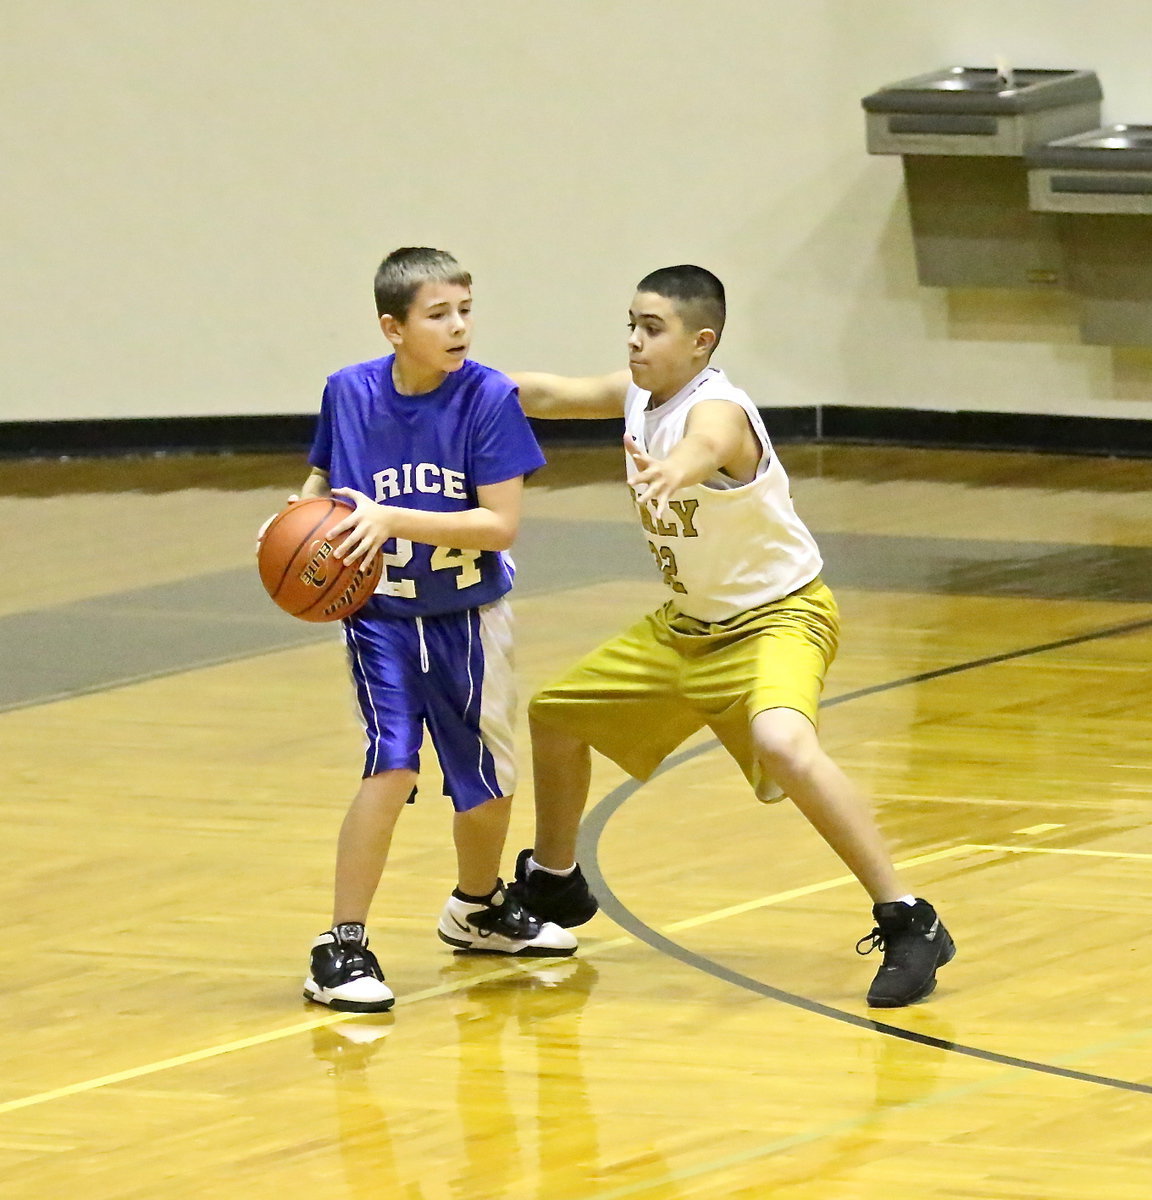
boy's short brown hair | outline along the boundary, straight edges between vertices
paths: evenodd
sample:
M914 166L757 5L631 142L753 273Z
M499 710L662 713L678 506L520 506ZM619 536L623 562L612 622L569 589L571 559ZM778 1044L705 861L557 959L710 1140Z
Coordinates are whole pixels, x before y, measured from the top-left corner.
M402 247L391 252L381 263L376 272L374 283L375 302L378 316L388 314L403 323L419 288L426 282L435 281L471 287L471 277L449 252L427 247Z
M694 329L710 328L715 332L718 343L726 319L726 300L724 287L719 278L706 269L690 264L659 268L644 277L637 286L637 291L654 293L674 302L685 325Z

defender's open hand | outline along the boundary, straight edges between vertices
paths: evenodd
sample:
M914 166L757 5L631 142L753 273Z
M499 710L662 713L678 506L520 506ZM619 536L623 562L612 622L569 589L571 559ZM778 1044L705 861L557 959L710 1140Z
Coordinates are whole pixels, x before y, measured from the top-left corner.
M660 518L666 512L669 498L683 486L683 472L669 460L656 459L644 452L630 435L624 435L624 447L639 471L630 481L639 503L653 503L656 518Z

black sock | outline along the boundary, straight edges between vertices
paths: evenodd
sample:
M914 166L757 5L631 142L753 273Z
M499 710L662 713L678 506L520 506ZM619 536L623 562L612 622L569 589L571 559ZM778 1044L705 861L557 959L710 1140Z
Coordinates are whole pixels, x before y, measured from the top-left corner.
M499 885L486 895L480 896L475 896L464 893L459 887L453 888L452 896L466 903L477 904L490 904L499 889Z

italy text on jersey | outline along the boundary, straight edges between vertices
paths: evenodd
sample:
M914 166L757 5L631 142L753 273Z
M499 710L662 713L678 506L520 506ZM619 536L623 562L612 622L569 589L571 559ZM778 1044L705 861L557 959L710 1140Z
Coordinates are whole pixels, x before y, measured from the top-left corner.
M639 502L635 488L628 486L644 529L657 536L694 538L699 536L699 532L694 522L694 517L700 506L700 501L696 499L680 500L669 500L668 511L676 519L667 521L655 515L653 504Z

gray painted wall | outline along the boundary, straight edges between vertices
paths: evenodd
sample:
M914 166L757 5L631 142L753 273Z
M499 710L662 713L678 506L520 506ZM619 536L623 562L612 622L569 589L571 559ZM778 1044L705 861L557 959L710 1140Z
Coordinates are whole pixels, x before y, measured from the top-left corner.
M196 0L6 0L0 40L0 216L5 284L0 332L0 420L311 412L328 370L384 351L372 311L370 280L378 257L397 244L432 243L454 250L476 275L477 357L501 367L595 372L623 365L624 312L636 277L659 264L697 260L728 283L733 317L718 361L763 404L837 404L1152 417L1152 352L1080 346L1072 306L1063 297L923 290L915 279L898 159L866 156L859 98L887 82L953 63L990 64L999 53L1018 66L1095 68L1103 82L1105 120L1152 121L1151 18L1146 0L857 0L568 0L500 0L442 5L384 0Z

